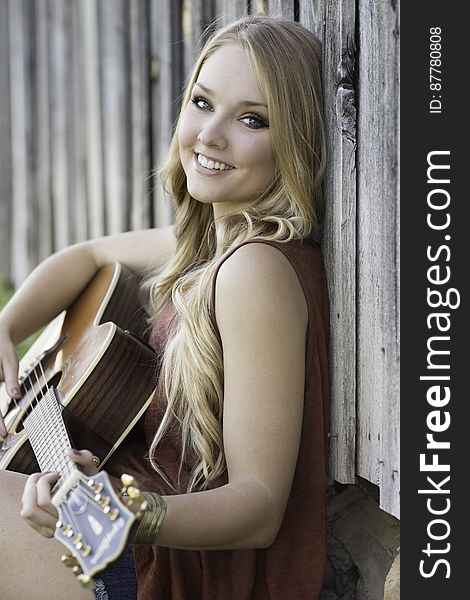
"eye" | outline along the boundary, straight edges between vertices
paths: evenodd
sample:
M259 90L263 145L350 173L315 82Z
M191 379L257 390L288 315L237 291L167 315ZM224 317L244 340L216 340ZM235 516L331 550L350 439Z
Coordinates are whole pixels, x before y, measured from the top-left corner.
M267 123L260 117L254 114L250 114L245 116L241 119L249 128L254 129L259 129L268 127Z
M202 110L211 110L211 106L204 97L196 96L195 97L191 97L191 102L198 108Z

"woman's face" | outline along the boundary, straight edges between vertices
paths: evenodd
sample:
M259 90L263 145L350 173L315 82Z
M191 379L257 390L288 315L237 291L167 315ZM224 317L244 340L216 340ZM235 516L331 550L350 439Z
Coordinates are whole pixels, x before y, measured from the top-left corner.
M191 98L183 112L179 133L179 149L181 162L186 174L188 191L198 201L213 204L214 218L237 211L252 202L258 195L266 190L274 178L275 168L266 100L262 93L246 52L241 45L233 43L219 48L206 60L192 89Z

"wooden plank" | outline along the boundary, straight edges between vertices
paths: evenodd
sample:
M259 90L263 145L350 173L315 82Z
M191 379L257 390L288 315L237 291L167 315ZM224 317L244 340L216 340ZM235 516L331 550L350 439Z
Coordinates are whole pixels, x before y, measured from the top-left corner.
M282 16L292 20L294 20L294 7L295 3L294 0L269 0L269 16Z
M11 276L11 255L10 251L11 237L11 196L12 192L11 169L11 131L10 102L9 39L8 0L0 0L0 280L9 281Z
M50 0L47 6L50 31L49 63L50 75L51 155L51 178L53 213L54 249L57 250L66 247L70 242L69 186L68 159L68 113L67 74L69 66L67 38L68 4L60 0Z
M31 269L28 244L30 219L30 207L28 202L30 190L30 180L26 175L31 172L31 165L29 152L30 128L30 107L28 102L31 98L27 66L30 54L29 39L29 7L27 2L10 0L8 8L9 18L10 65L11 117L11 158L12 188L11 193L12 203L11 226L11 263L12 281L15 287L19 286Z
M149 75L150 56L148 23L149 23L148 5L146 0L137 0L130 3L130 58L131 140L132 153L131 162L132 181L130 215L130 229L137 229L149 227L151 215L151 199L149 191L150 161L150 108Z
M83 37L81 23L79 17L79 3L70 2L69 41L70 49L69 86L69 105L72 109L68 121L70 129L69 171L70 185L70 213L73 224L71 241L78 242L86 240L88 236L88 219L86 197L86 131L83 125L86 119L86 111L83 99L83 91L85 87L85 77L84 72L86 67L83 54Z
M197 45L200 34L200 22L202 10L202 0L184 0L182 6L182 29L183 51L183 65L184 77L186 78L190 72L194 63Z
M381 507L398 517L399 511L399 397L399 328L398 311L399 307L398 260L398 182L397 175L398 155L398 16L396 8L391 4L376 3L371 0L359 0L360 38L359 94L361 143L358 147L358 187L360 199L358 217L360 256L358 267L358 403L359 411L357 473L381 487Z
M206 0L184 0L182 11L182 27L184 62L184 77L187 78L202 47L207 39L214 30L215 8L213 3Z
M89 222L88 227L89 237L101 237L105 232L105 226L103 160L102 125L101 110L100 62L98 36L98 6L95 0L83 0L77 4L78 12L77 16L83 33L83 60L85 65L84 78L85 82L83 93L85 112L84 124L86 151L86 196Z
M37 259L39 263L53 252L52 207L50 137L50 114L49 109L50 97L49 86L48 49L49 34L48 21L47 0L36 0L35 9L36 26L35 31L35 54L36 104L35 118L37 125L36 129L35 158L36 167L35 172L36 176L35 181L38 231L37 246Z
M241 17L249 15L249 11L248 7L249 3L247 0L216 0L216 13L217 17L220 21L220 25L226 25L236 20Z
M102 60L101 78L104 169L104 188L106 233L114 234L128 229L127 202L130 192L129 175L129 132L125 125L128 121L129 110L128 57L128 27L125 0L102 0L99 4L99 39L101 43L100 51Z
M183 65L181 37L181 14L179 6L169 0L150 0L152 75L151 96L153 120L153 128L152 133L154 153L153 160L154 166L159 167L166 158L171 137L172 127L176 118L183 81ZM172 223L172 207L162 190L159 180L155 177L152 182L153 194L153 225L164 226Z
M390 224L393 230L390 234L390 243L394 248L393 260L389 260L392 278L387 284L393 295L393 302L389 304L388 320L386 327L392 324L394 328L389 332L391 352L388 353L388 363L386 367L387 381L387 390L384 400L384 409L382 415L382 455L388 458L382 470L380 485L380 507L400 519L400 352L400 156L400 45L399 41L400 21L400 6L398 2L382 7L386 24L385 49L385 103L389 108L385 116L385 150L384 163L389 166L385 174L386 179L384 187L388 190L391 203L394 208Z
M356 104L353 78L356 60L355 35L355 0L342 0L328 5L328 11L325 16L324 57L323 63L328 166L325 179L326 215L323 248L330 298L331 331L330 348L331 382L330 463L330 475L339 482L352 484L355 480L356 390L356 174Z
M249 4L249 10L250 14L257 15L269 15L269 0L252 0Z
M299 4L299 22L301 23L316 35L321 40L323 40L324 34L326 4L326 0L312 0L310 1L301 1Z

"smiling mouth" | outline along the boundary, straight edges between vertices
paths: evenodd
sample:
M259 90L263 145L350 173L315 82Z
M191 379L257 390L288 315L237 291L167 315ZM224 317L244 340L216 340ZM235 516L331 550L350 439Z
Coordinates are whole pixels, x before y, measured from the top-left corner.
M199 164L205 168L210 170L219 171L224 171L233 170L234 167L223 162L211 159L200 153L195 153L196 159Z

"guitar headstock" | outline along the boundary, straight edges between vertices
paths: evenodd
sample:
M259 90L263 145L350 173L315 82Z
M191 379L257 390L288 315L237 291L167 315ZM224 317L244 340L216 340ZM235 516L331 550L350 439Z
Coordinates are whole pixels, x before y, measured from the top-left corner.
M54 537L66 546L71 553L62 556L63 563L71 569L83 585L94 585L93 576L102 571L123 552L132 526L146 508L146 504L135 485L135 480L123 474L122 481L124 486L120 494L126 496L124 503L114 489L108 476L104 471L89 477L77 471L63 485L60 492L54 496L53 501L59 511L59 516ZM132 502L127 499L129 489L135 498ZM132 510L127 506L132 506Z

